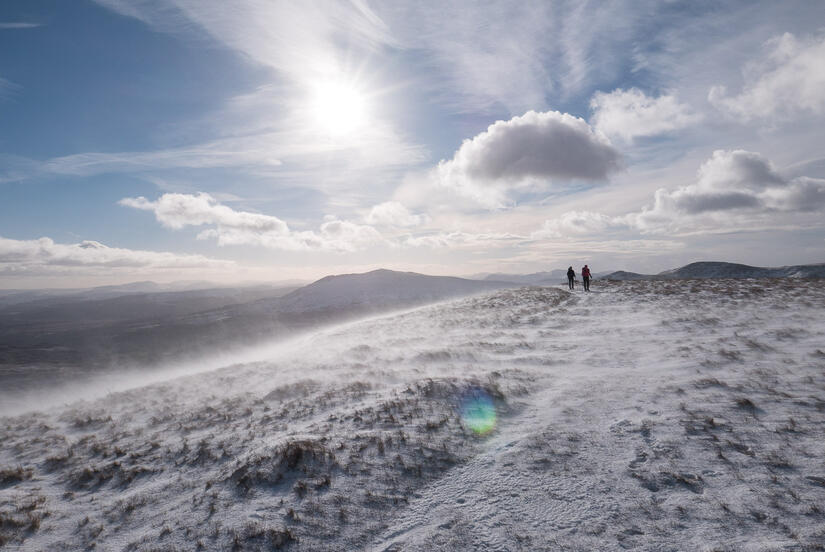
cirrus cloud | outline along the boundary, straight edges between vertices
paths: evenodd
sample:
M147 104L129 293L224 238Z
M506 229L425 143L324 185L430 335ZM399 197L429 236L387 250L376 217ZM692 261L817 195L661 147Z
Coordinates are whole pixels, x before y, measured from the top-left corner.
M717 85L710 89L708 99L715 107L744 122L762 118L787 118L802 112L821 114L825 111L825 56L825 34L809 39L798 39L792 34L786 33L765 43L765 56L745 67L743 89L738 95L729 96L725 86Z

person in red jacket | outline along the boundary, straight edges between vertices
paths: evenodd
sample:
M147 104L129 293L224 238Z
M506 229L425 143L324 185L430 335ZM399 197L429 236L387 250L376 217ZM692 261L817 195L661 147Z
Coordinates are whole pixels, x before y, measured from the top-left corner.
M581 274L583 283L584 291L589 292L590 290L590 285L591 273L589 267L585 264L581 270Z

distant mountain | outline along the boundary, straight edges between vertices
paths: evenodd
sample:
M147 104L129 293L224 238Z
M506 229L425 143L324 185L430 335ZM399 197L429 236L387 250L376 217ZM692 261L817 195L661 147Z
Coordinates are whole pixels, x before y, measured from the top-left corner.
M218 342L221 335L229 335L239 341L249 334L253 339L272 331L273 324L259 324L262 317L234 319L226 316L246 304L279 297L296 289L261 286L147 293L134 291L128 293L88 290L73 290L70 294L30 291L0 295L0 380L12 373L24 377L31 367L58 367L66 372L71 367L87 370L125 362L144 364L154 363L170 356L186 354L197 348L206 349ZM263 322L270 322L272 317L268 315Z
M633 272L623 271L617 271L606 274L596 278L598 279L613 280L645 280L654 279L656 276L642 274Z
M721 262L696 262L677 269L662 272L658 276L664 278L684 279L689 278L753 278L810 277L825 277L825 264L788 266L773 268L756 267L740 264Z
M530 274L521 275L517 274L495 273L486 275L482 280L486 281L511 282L526 285L553 285L566 281L566 269L558 269L558 270L538 272Z
M100 286L89 288L4 289L0 289L0 309L16 304L30 303L36 301L50 302L60 299L70 302L110 299L131 295L155 295L175 292L219 296L235 295L239 293L262 296L282 295L285 289L292 290L306 284L307 281L291 280L268 282L247 282L224 285L206 281L178 281L167 283L158 283L150 281L133 282L124 284Z
M145 289L157 289L154 284L145 283L54 293L50 290L0 294L0 379L8 389L12 384L20 389L59 375L88 373L112 366L123 368L152 366L194 356L203 356L287 337L327 324L338 323L393 309L407 308L445 299L514 286L518 284L378 270L369 273L328 276L302 288L278 288L267 286L155 292L139 291Z
M507 287L511 287L511 283L486 279L481 281L454 277L432 276L409 272L400 272L382 269L365 273L327 276L272 302L272 307L279 312L308 312L342 308L371 309L418 304L467 295Z
M679 268L665 271L655 275L647 275L621 271L611 273L600 277L607 280L661 280L674 279L743 278L825 278L825 264L799 265L771 268L757 267L741 264L722 262L705 262L692 263Z

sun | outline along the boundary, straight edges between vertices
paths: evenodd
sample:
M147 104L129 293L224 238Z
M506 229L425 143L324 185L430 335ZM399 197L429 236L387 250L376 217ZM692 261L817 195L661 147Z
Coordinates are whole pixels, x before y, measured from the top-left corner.
M314 87L310 104L310 111L319 129L328 134L337 137L349 135L359 130L367 123L367 106L366 95L354 85L346 82L325 82Z

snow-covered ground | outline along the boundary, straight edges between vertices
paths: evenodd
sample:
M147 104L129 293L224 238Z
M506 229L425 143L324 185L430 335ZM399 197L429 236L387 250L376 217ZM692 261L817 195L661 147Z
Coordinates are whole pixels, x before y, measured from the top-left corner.
M9 550L97 549L102 550L294 549L307 550L825 550L825 279L596 282L590 295L551 287L502 290L339 326L274 348L270 358L115 393L100 399L0 419L0 545Z

